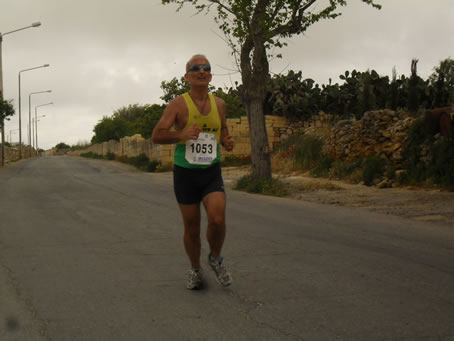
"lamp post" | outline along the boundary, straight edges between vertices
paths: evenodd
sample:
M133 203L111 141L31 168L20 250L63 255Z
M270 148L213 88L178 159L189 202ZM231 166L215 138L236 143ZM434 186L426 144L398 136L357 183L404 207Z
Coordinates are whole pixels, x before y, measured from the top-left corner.
M38 142L37 125L38 118L37 115L37 108L43 106L55 104L52 102L50 102L48 103L36 106L35 107L35 133L36 139L35 148L38 154ZM41 116L39 117L44 117L45 115Z
M39 22L35 22L28 26L11 31L4 33L0 33L0 100L3 100L3 83L2 64L2 46L3 36L22 30L34 27L38 27L42 24ZM2 142L2 167L5 163L5 144L4 131L5 133L4 125L4 121L3 119L0 123L1 124Z
M48 93L52 92L52 90L44 90L46 91L41 91L33 92L29 94L29 128L30 146L31 144L31 140L33 139L33 135L31 132L32 123L31 120L31 97L33 94ZM36 111L36 108L35 109Z
M32 124L35 125L36 125L36 130L34 127L33 131L33 134L36 135L36 140L37 142L37 122L41 121L38 119L41 118L46 117L46 115L40 115L42 116L38 116L35 120L35 118L32 118ZM38 145L36 141L35 143L35 135L33 139L34 146ZM37 152L37 156L38 155L38 151L36 148Z
M9 142L12 146L12 134L20 130L18 129L13 129L11 130L10 131L10 137Z
M19 146L20 144L19 151L19 158L22 158L22 146L21 148L22 143L22 139L21 118L21 73L24 72L33 70L45 67L49 67L51 65L47 64L43 65L26 69L19 71L18 77L19 93L19 101L18 105L19 111ZM28 144L31 145L30 124L31 124L30 115L30 109L29 111L29 119Z

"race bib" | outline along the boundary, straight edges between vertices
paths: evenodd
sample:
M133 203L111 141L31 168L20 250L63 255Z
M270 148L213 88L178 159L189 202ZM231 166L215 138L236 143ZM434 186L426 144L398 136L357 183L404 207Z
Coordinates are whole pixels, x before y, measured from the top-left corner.
M216 159L217 155L217 143L215 135L208 133L200 133L197 140L186 140L186 148L185 157L187 161L191 164L200 165L209 165Z

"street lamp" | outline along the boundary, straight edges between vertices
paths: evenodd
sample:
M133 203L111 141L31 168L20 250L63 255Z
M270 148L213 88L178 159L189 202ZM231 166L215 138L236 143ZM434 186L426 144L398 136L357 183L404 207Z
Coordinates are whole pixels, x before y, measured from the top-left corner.
M38 116L37 119L33 118L32 117L32 122L34 123L31 123L35 126L36 124L36 129L33 129L34 133L32 133L36 135L36 142L37 140L37 122L41 121L40 120L39 118L47 117L45 116L47 115L40 115L42 116ZM35 148L35 137L33 140L34 146ZM37 156L39 156L37 148L36 150Z
M18 129L13 129L11 130L10 131L10 137L9 142L12 146L12 134L20 130Z
M29 130L30 144L31 146L31 141L33 138L33 136L31 132L32 123L31 120L31 95L36 94L45 93L49 93L53 91L51 90L47 90L45 91L41 91L33 92L29 94Z
M37 27L41 25L41 23L39 22L35 22L28 26L11 31L4 33L0 33L0 100L3 100L3 83L2 62L2 46L3 36L22 30L27 29L33 27ZM2 167L5 163L5 144L4 131L5 133L4 126L4 121L3 119L0 123L1 124L2 142Z
M37 108L43 106L55 104L52 102L50 102L48 103L36 106L35 107L35 121L34 119L35 127L35 133L36 139L35 148L37 152L38 153L38 142L37 125L38 118L37 115ZM39 117L44 117L45 115L41 116ZM40 154L36 154L38 155Z
M50 66L49 64L45 64L43 65L26 69L19 71L18 77L19 93L19 102L18 106L19 110L19 146L20 144L19 151L19 158L22 158L22 149L21 145L22 141L21 117L21 73L24 72ZM29 133L28 138L28 144L31 145L31 141L30 128L28 132ZM31 123L30 116L30 109L29 111L29 127Z
M37 128L36 131L35 133L35 128L34 127L36 123L36 129L37 127L36 121L37 122L41 121L38 119L41 118L46 117L46 115L40 115L42 116L38 116L35 120L35 118L32 118L33 132L33 148L35 148L35 134L36 132L36 138L37 136Z

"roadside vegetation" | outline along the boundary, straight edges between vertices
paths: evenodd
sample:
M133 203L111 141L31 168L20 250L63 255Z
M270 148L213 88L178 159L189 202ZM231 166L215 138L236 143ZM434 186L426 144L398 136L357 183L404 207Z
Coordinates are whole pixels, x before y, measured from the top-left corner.
M92 152L88 152L86 153L81 153L80 156L83 157L95 159L117 161L126 164L131 165L143 171L150 172L166 172L171 170L172 166L169 164L164 164L160 161L155 160L151 160L143 153L137 156L133 157L123 156L125 155L119 156L109 151L105 156Z
M353 118L360 119L365 111L383 109L406 110L414 117L419 117L425 110L454 104L454 59L448 58L438 64L428 79L422 79L417 73L417 59L411 60L411 72L408 76L400 75L393 68L392 77L382 76L373 70L361 71L356 70L346 71L339 76L340 82L319 85L309 78L304 78L301 71L290 71L286 74L274 75L267 81L267 94L265 104L265 112L295 121L303 121L322 111L333 116L335 120ZM292 136L273 154L271 160L273 172L299 172L316 177L339 179L353 183L363 183L367 185L375 185L380 178L385 177L399 184L435 185L454 190L454 148L453 137L436 139L425 131L421 118L411 126L407 143L404 150L405 163L403 169L398 170L377 155L364 159L349 161L331 159L323 153L324 134L314 136L301 134ZM172 99L188 90L184 78L161 82L163 104L141 105L135 104L117 109L111 116L104 116L93 129L94 135L92 140L75 146L71 146L71 150L83 149L90 145L137 134L141 134L145 138L149 138L165 107ZM240 83L233 87L221 89L212 88L209 90L226 101L228 110L228 117L232 118L247 115L241 95L244 89ZM223 162L223 167L238 167L251 165L250 156L240 157L227 157ZM114 156L114 159L130 164L137 164L140 169L154 169L153 161L143 162L143 157L129 158ZM270 188L281 187L263 183L249 186L254 191L261 187L263 192L270 193ZM423 151L430 151L431 161L422 157ZM156 169L166 169L166 165L156 165ZM248 181L242 181L238 188L242 187ZM248 178L253 183L256 179Z

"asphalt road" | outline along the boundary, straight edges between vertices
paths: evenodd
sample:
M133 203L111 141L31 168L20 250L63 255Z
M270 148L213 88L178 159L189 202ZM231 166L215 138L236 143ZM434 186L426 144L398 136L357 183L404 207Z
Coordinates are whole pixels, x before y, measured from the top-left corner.
M235 278L230 288L220 288L205 265L206 289L197 293L184 288L188 264L182 242L182 223L172 191L171 174L143 173L113 162L64 156L38 158L21 161L0 170L0 340L392 340L454 340L454 228L372 213L358 209L335 207L228 191L228 232L224 252L226 266ZM207 242L203 240L203 258L207 255Z

